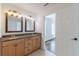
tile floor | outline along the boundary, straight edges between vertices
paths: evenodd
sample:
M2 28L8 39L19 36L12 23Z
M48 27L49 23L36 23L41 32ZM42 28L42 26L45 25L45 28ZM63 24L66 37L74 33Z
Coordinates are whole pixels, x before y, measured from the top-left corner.
M41 49L40 49L29 55L30 56L55 56L54 52L55 54L55 40L49 40L45 42L45 50Z
M46 50L46 51L42 49L40 49L29 55L30 56L54 56L56 55L52 53Z
M55 39L53 40L49 40L45 42L45 50L41 49L38 50L29 55L30 56L55 56L54 52L55 54Z
M46 40L45 45L46 49L53 53L55 53L55 39L52 39L47 41Z

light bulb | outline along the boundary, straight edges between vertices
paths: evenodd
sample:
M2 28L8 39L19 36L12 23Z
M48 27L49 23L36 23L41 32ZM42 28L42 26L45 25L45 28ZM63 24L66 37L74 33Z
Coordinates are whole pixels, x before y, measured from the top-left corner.
M16 16L16 13L13 12L13 16Z
M7 12L10 17L13 13L12 11L11 11L9 11Z
M16 16L18 19L22 17L22 15L18 15Z
M19 15L19 13L17 13L13 12L13 16L15 16L15 17Z
M22 15L19 15L19 17L22 17Z
M30 19L28 18L30 17L26 16L27 19Z

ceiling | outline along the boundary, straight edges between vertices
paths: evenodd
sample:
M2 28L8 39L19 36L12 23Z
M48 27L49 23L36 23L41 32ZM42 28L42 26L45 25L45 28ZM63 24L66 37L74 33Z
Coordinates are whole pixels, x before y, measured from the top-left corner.
M64 3L48 3L48 5L47 6L43 6L47 3L5 3L11 5L12 5L12 6L20 8L24 10L29 11L37 15L41 15L39 14L43 15L47 15L59 10L60 8L60 10L69 6L70 5L72 4Z
M9 4L23 9L27 11L29 11L33 13L39 14L43 14L45 11L46 9L47 11L48 7L53 6L56 4L54 3L50 3L46 6L43 6L47 3L11 3Z

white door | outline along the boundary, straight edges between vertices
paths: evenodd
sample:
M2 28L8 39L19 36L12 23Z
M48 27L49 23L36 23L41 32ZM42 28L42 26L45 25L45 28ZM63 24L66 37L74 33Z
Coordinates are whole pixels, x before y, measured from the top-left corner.
M70 56L75 55L73 56L78 55L79 55L79 33L78 26L79 28L78 23L78 19L79 21L78 16L79 9L78 11L78 5L76 4L74 4L72 5L60 10L60 11L57 12L56 17L57 17L56 20L56 55L64 55L68 56L72 55ZM74 38L78 38L78 40L74 40Z

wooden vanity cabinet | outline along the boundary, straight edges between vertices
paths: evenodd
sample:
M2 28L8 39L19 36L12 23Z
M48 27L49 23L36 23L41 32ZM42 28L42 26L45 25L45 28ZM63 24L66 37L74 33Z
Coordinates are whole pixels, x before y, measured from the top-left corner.
M14 40L2 42L2 55L5 56L19 56L24 55L24 40L22 39L17 39L19 40Z
M39 48L41 47L41 39L40 35L35 35L37 36L31 36L22 38L18 38L13 40L9 40L5 41L7 40L1 42L0 40L1 43L0 44L0 55L5 56L20 56L27 55L33 52Z

